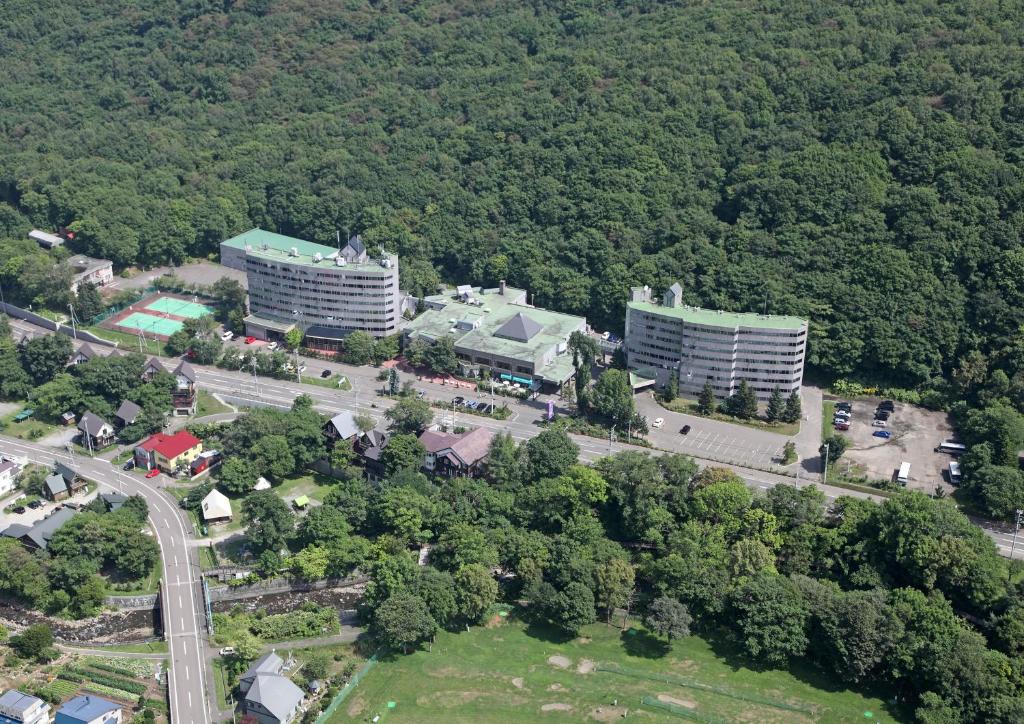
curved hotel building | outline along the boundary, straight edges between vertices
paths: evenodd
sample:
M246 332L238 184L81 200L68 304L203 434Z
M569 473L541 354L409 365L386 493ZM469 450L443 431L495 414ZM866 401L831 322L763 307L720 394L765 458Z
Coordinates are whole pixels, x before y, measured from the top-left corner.
M698 396L706 381L710 381L718 398L729 398L744 379L756 392L759 400L766 401L777 386L785 397L801 388L808 328L807 321L797 317L716 311L687 306L682 303L682 287L677 283L667 290L661 303L654 303L649 287L633 288L631 301L627 303L625 347L629 368L655 380L656 384L665 384L673 374L678 375L680 394L690 397Z
M276 340L296 326L303 330L307 347L329 351L339 349L345 336L355 330L363 330L379 338L397 332L401 321L398 258L388 253L379 258L371 258L358 236L352 237L343 248L338 249L258 229L253 229L221 243L221 264L247 272L250 314L245 320L247 334L263 339Z

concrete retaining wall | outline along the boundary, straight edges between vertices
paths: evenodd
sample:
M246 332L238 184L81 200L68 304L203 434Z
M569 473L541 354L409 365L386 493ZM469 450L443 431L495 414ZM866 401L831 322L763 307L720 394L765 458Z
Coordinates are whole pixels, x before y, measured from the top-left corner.
M6 303L0 303L0 308L12 317L26 321L49 330L82 340L109 347L117 347L112 342L98 337L90 332L82 330L75 331L71 326L60 324L34 313Z

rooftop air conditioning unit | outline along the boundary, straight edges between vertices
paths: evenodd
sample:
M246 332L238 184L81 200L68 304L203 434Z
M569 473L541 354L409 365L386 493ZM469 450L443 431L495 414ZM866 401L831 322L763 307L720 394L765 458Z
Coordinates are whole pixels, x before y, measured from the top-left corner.
M385 258L380 261L382 267L390 269L392 267L392 263L391 259L387 258Z
M291 247L290 252L290 256L295 257L299 255L297 247Z
M315 262L319 262L323 260L323 255L318 252L314 254L313 261Z
M345 266L347 263L345 258L341 256L336 256L335 261L336 266L341 267Z

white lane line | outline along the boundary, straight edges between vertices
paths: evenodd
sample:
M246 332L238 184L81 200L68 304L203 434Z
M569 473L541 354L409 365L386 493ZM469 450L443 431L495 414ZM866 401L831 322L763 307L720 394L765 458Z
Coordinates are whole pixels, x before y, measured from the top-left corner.
M185 670L186 680L188 680L190 679L189 668L186 664L184 668Z

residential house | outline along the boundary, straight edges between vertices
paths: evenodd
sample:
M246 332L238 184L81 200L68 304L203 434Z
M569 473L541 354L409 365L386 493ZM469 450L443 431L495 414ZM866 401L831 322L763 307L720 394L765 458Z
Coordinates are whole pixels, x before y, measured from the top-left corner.
M356 436L353 448L362 461L367 478L372 481L383 477L383 470L381 460L382 453L390 438L390 432L374 429Z
M21 467L12 461L0 460L0 496L6 495L14 490L16 479L21 469Z
M284 661L275 653L271 652L258 659L242 676L239 681L239 690L242 696L241 707L243 714L254 718L261 724L287 724L297 717L303 697L302 690L281 673Z
M55 462L54 467L54 473L45 479L43 491L45 496L50 499L56 501L67 498L86 488L87 482L82 476L63 463Z
M429 430L422 433L419 438L426 450L423 468L430 472L449 477L456 476L473 477L479 473L486 458L494 434L485 428L477 428L471 431L458 434Z
M135 423L142 411L141 407L130 400L124 400L114 415L114 421L118 428L122 428Z
M129 498L130 497L120 493L110 492L112 493L101 493L99 496L105 507L108 512L114 512L120 509Z
M142 372L142 379L147 382L151 381L156 374L160 372L167 372L166 368L157 357L152 357L147 363Z
M71 285L71 292L76 294L80 284L90 283L98 287L103 286L113 280L112 262L108 260L89 257L85 255L79 254L68 257L67 262L71 267L74 273Z
M176 379L176 384L172 392L172 402L175 416L185 416L196 413L197 406L197 389L196 382L197 378L195 370L189 362L182 360L172 373Z
M232 517L232 513L230 501L223 493L216 489L212 489L208 495L204 498L201 504L203 518L206 523L211 524L229 522Z
M338 440L348 440L357 436L360 431L353 412L347 410L339 413L330 419L324 426L324 434L327 440L328 447L333 448L334 443Z
M16 690L10 690L0 695L0 724L16 723L21 724L47 724L50 720L50 707L48 703L34 696L28 695Z
M86 411L81 417L77 426L81 433L81 444L91 450L98 450L105 447L114 441L115 433L114 427L92 412Z
M84 343L75 351L74 351L69 361L69 365L78 365L88 361L99 355L88 343Z
M27 548L31 549L46 550L53 535L78 512L71 508L63 507L31 525L19 524L12 524L2 531L0 535L18 540Z
M180 468L187 467L203 450L202 442L186 430L181 430L171 435L156 433L135 448L134 455L137 466L147 469L157 468L171 476Z
M121 724L123 720L122 706L116 703L91 694L74 697L62 705L57 711L54 724Z

